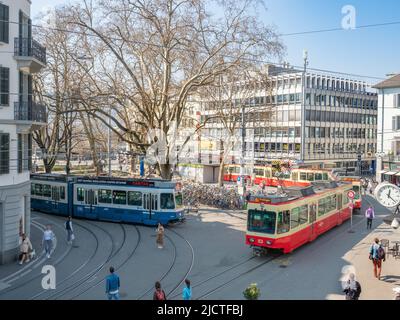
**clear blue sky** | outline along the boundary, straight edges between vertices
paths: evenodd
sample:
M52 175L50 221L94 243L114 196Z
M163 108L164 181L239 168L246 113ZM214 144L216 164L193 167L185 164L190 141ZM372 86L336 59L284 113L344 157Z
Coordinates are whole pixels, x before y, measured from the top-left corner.
M305 48L309 50L310 67L372 76L383 77L388 73L400 72L400 24L395 25L362 29L356 30L349 30L303 35L288 36L282 37L287 50L285 59L293 65L302 65L302 53ZM348 5L354 6L356 10L356 22L357 26L370 24L400 21L400 0L264 0L268 9L266 12L261 12L261 16L265 23L275 25L279 33L285 34L289 33L323 29L340 28L343 16L341 11L343 6ZM52 6L69 2L71 0L32 0L32 16L36 15L43 7Z

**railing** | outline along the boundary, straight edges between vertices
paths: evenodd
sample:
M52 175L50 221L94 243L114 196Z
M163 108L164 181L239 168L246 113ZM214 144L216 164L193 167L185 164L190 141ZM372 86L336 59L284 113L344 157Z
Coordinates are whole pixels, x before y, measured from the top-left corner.
M31 38L15 38L14 41L14 52L15 56L31 57L35 58L44 64L46 64L46 48L41 45L36 41Z
M46 123L47 121L47 116L46 107L43 105L38 104L34 102L15 102L14 105L14 120L27 121Z

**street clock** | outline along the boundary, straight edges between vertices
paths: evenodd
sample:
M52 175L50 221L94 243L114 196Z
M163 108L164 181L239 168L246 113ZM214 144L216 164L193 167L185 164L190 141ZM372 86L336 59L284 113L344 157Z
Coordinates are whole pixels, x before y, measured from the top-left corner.
M400 205L400 188L393 184L387 182L383 182L378 185L375 189L374 193L377 200L384 206L388 208L392 208L397 206Z

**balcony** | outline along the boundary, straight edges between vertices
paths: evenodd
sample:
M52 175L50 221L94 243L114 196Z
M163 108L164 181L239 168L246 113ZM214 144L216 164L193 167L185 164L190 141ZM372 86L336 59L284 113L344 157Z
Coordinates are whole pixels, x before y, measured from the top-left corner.
M36 73L46 66L46 48L42 46L34 40L30 38L14 38L14 57L18 62L18 66L21 70L31 74Z
M45 105L38 104L34 102L14 102L14 120L21 124L26 125L32 125L32 130L36 130L43 126L47 124L47 114Z

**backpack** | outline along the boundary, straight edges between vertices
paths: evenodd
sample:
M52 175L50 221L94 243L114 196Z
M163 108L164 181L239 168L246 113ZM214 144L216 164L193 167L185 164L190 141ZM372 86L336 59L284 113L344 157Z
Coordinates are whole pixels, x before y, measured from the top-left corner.
M383 246L380 246L377 251L377 255L379 260L385 259L385 250L381 247Z
M166 300L165 298L165 294L163 290L156 290L156 299L159 300Z

